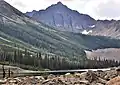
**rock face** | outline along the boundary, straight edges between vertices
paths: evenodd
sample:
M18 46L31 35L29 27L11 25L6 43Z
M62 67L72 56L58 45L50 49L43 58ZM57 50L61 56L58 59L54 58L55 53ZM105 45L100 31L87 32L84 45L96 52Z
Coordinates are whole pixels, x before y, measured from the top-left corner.
M3 0L0 0L0 20L2 15L3 16L4 15L5 16L13 19L17 21L16 22L21 19L26 17L23 13L19 11L15 8ZM5 20L4 18L3 22ZM23 22L22 19L21 22Z
M44 78L44 76L31 76L23 77L11 78L0 80L0 84L5 85L120 85L120 84L119 80L120 82L119 72L120 72L119 68L117 69L113 69L106 71L96 71L94 72L90 70L88 72L78 73L73 74L67 73L63 75L55 75L51 74L47 76L49 77Z
M107 82L107 85L120 85L120 77L116 77Z
M64 5L60 2L59 2L56 4L52 5L46 9L45 10L41 10L37 11L34 10L31 12L24 13L28 16L31 17L36 20L47 24L56 28L59 30L64 31L75 32L84 34L97 35L103 36L107 36L115 38L119 38L120 40L120 20L116 21L118 20L96 20L91 17L90 16L86 14L82 14L74 10L69 9L68 7Z
M92 29L92 33L89 34L94 35L98 35L103 36L107 36L115 38L119 38L120 40L120 20L116 21L117 20L109 20L111 21L107 20L98 20L95 27ZM89 31L89 30L90 29L86 30Z
M95 20L88 15L84 14L80 14L80 13L74 10L69 9L68 7L64 5L60 2L59 2L56 4L52 5L46 9L45 10L41 10L37 11L33 10L32 12L28 12L25 14L41 22L45 23L54 27L56 27L60 30L65 31L76 32L80 32L81 29L86 28L93 26L96 22Z

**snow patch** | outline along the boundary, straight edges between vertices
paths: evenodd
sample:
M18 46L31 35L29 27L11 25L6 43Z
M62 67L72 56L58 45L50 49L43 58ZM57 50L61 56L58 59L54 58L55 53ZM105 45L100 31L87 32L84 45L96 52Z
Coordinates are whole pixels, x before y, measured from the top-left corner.
M63 26L61 24L57 24L58 27Z
M88 30L84 30L84 31L80 33L87 35L90 33L92 33L92 30L86 31Z
M94 25L88 27L93 28L96 26Z

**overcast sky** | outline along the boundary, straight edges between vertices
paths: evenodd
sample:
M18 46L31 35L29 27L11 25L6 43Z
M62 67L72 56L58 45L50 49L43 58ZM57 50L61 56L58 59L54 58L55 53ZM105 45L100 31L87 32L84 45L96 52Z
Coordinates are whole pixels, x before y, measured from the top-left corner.
M39 10L44 9L51 5L51 4L55 4L59 1L60 1L64 4L68 6L70 8L74 10L76 10L81 13L90 15L92 17L96 19L118 19L116 20L120 19L120 0L4 0L6 1L12 5L13 6L20 10L20 11L25 12L35 10Z

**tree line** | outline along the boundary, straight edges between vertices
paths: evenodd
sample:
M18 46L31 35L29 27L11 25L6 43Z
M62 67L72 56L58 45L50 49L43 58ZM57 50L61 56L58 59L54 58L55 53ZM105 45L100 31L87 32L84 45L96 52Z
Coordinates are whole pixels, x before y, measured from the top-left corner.
M55 70L74 69L78 69L99 68L105 68L109 67L118 66L120 65L120 62L118 61L112 60L108 60L106 59L102 60L99 58L100 59L96 59L90 60L92 59L87 59L83 61L84 60L78 60L80 59L76 58L73 60L68 59L70 58L64 57L63 57L55 55L45 54L43 55L42 53L38 52L35 53L35 55L31 54L28 49L24 49L24 51L19 50L19 47L18 49L11 51L13 52L6 51L1 49L0 52L0 62L3 64L5 64L5 62L8 62L8 64L12 64L17 65L23 68L28 69L36 70L45 69Z

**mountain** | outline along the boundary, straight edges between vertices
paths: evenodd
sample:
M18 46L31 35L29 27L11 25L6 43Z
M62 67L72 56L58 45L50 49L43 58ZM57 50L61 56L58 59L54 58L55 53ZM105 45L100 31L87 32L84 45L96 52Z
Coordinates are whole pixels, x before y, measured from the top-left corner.
M80 14L80 13L74 10L69 9L65 4L64 6L61 2L57 2L59 3L52 5L46 9L45 10L41 10L37 11L33 10L32 12L27 12L26 15L27 15L38 21L42 22L54 27L58 28L59 30L73 32L78 32L76 33L80 32L81 28L82 29L84 28L82 27L87 28L94 25L95 23L96 25L96 21L88 15L84 14Z
M93 31L92 32L88 34L95 35L104 36L108 36L114 38L120 39L120 20L97 20L97 22L94 28L90 29ZM89 31L91 30L88 28L85 30Z
M114 38L120 39L120 20L116 21L118 20L96 20L89 16L90 15L82 14L74 10L72 10L65 5L64 6L61 2L57 2L59 3L52 5L46 9L45 10L41 10L37 11L33 10L34 11L30 12L25 13L25 14L33 19L38 20L36 21L42 22L50 26L54 27L59 30L62 31L66 31L70 32L86 34L102 36L106 36Z
M120 44L119 45L119 40L115 40L114 38L114 43L112 39L104 37L97 36L93 36L83 35L79 33L61 32L63 31L56 30L56 29L51 27L44 24L31 19L18 10L11 6L7 3L5 1L1 0L0 3L0 33L1 40L8 42L8 41L11 42L15 41L17 43L23 44L23 42L25 46L32 46L40 51L48 52L65 56L72 56L73 54L73 52L76 56L81 54L80 50L84 49L93 50L91 49L104 48L116 47L118 48ZM59 3L57 4L61 5L63 4Z
M1 51L1 50L6 52L8 53L11 51L16 53L16 48L18 52L18 49L26 52L26 48L28 53L29 52L35 55L39 52L40 53L54 55L66 58L72 61L75 61L74 65L77 62L81 61L80 63L85 61L87 58L84 50L89 50L89 51L98 49L111 48L120 48L120 40L106 37L98 36L84 35L80 33L76 33L64 31L57 30L55 27L51 27L41 22L37 22L36 20L32 19L21 12L13 7L9 4L2 0L0 0L0 53ZM28 60L25 56L25 64L29 59L28 57ZM33 60L30 61L33 62Z

